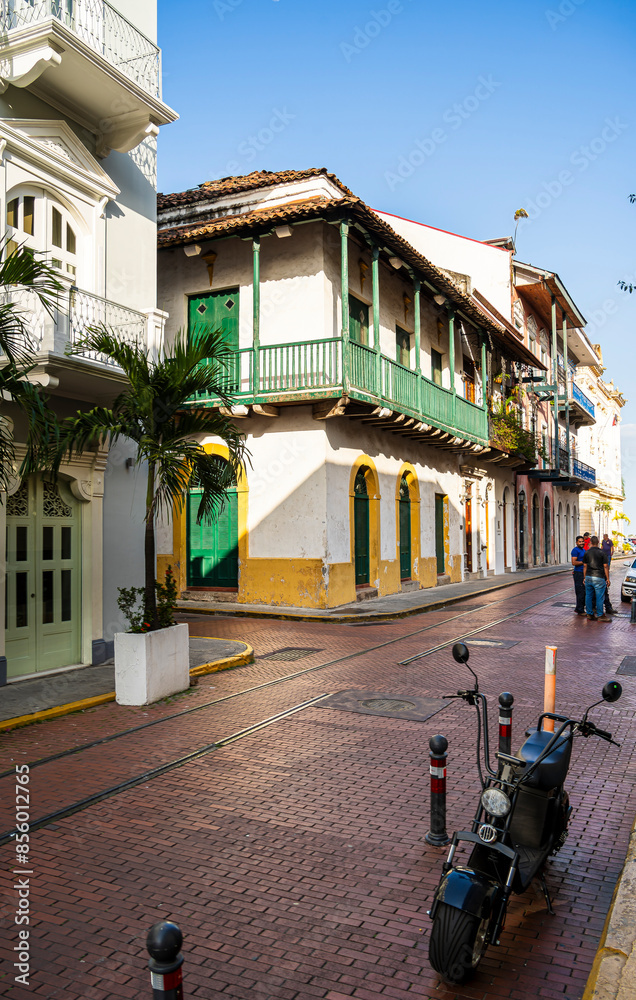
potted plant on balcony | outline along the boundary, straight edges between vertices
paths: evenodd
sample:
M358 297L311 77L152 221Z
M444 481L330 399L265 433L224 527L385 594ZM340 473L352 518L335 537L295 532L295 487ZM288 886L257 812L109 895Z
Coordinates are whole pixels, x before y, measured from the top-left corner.
M490 433L491 445L501 451L518 455L524 458L528 464L535 465L537 458L537 445L533 432L525 430L521 422L518 406L518 395L516 389L514 394L505 399L493 401L490 419Z
M166 613L166 604L172 607L177 593L168 579L166 595L156 583L155 521L158 514L181 510L191 489L201 491L197 521L208 520L217 513L245 458L244 435L217 409L192 407L192 401L201 396L218 398L226 407L233 402L221 386L231 353L225 345L221 333L202 327L191 337L179 331L169 349L163 349L155 361L149 358L145 345L120 342L114 332L102 327L90 331L73 349L96 351L120 367L126 375L129 383L110 408L98 407L62 421L52 461L54 472L64 457L82 451L101 438L129 438L136 446L135 462L146 469L145 531L144 536L145 579L143 588L133 588L141 597L142 615L132 618L129 632L115 634L116 697L119 704L146 704L189 687L188 626L174 623L171 612ZM211 435L221 438L228 448L230 458L226 464L204 450L198 439Z

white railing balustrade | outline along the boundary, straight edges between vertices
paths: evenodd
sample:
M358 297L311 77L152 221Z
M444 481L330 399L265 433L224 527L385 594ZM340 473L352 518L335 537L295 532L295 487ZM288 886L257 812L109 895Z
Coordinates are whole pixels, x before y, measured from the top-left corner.
M79 289L71 288L69 295L68 323L69 329L69 341L75 354L117 368L114 361L97 352L76 347L91 328L104 326L124 343L145 345L147 341L147 318L145 314L131 309Z
M44 351L54 351L56 320L47 310L37 295L31 289L14 286L1 290L0 295L0 305L5 306L13 303L15 313L23 325L24 337L21 343L16 343L16 347L20 347L34 354Z
M0 30L7 32L51 19L55 19L66 26L94 50L102 55L109 63L150 94L161 97L160 49L105 0L0 0Z

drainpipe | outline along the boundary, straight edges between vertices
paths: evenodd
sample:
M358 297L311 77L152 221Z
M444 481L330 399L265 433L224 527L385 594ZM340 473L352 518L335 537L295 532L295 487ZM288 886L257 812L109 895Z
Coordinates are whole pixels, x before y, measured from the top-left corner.
M421 287L421 281L417 278L413 278L414 296L414 336L415 346L416 372L418 377L419 395L419 413L423 414L423 388L424 384L421 375L421 307L420 303Z
M380 319L379 282L379 249L374 246L372 258L372 304L374 335L374 348L376 356L375 363L375 370L376 390L379 396L382 396L381 373Z
M482 392L482 407L487 411L488 395L487 370L487 355L486 340L482 333L481 335L481 370Z
M573 466L573 461L570 452L570 434L569 411L569 397L568 374L568 357L567 334L567 318L565 312L562 313L562 329L563 349L564 363L566 382L565 405L566 439L566 444L568 455L568 459L570 470Z
M260 237L255 237L252 244L253 248L253 352L252 375L252 393L255 401L260 392Z
M552 353L553 411L554 422L555 424L554 431L554 440L556 465L555 468L560 471L559 440L558 405L558 377L557 336L557 308L555 296L551 295Z
M349 378L349 276L348 243L349 223L343 220L340 224L341 248L341 289L342 323L341 335L342 339L342 366L343 394L348 394L350 385Z

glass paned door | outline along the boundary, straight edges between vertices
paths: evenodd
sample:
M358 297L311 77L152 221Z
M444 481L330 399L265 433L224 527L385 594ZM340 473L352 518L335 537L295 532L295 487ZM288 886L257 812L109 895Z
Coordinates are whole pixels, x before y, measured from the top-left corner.
M79 504L64 482L48 483L37 476L23 482L16 494L8 498L6 523L7 565L5 621L6 625L6 650L9 678L80 663L81 645L80 527Z

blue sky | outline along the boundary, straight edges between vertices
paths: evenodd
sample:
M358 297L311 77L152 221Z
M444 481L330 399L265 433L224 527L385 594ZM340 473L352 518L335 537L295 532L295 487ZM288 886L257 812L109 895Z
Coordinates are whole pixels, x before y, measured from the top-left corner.
M634 115L636 4L609 0L575 0L473 3L462 0L441 4L402 0L194 0L178 8L189 16L175 19L175 1L158 0L159 42L163 50L163 97L181 116L178 122L161 130L158 190L176 192L221 175L325 165L371 206L479 239L512 235L514 210L524 207L533 217L518 231L518 257L559 273L586 318L591 341L601 343L607 374L631 401L623 410L623 469L628 493L626 508L636 534L636 391L632 391L636 297L619 292L618 278L636 278L636 205L630 206L627 196L636 190L636 119Z

